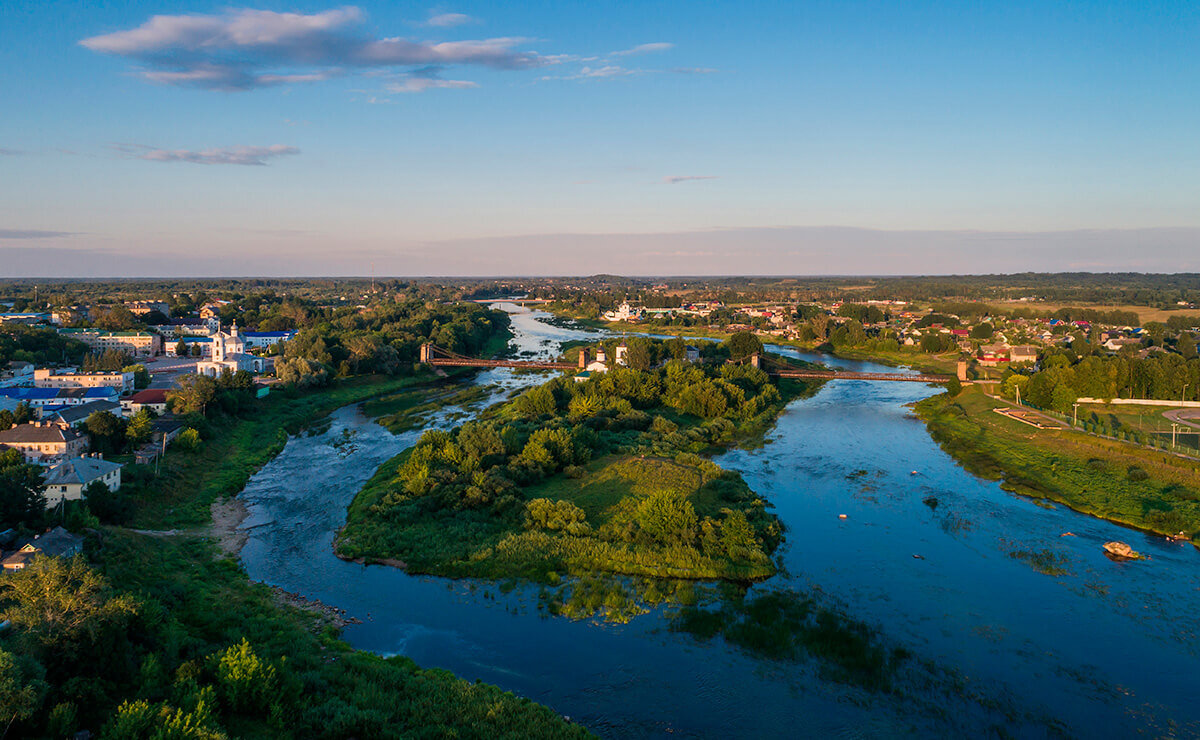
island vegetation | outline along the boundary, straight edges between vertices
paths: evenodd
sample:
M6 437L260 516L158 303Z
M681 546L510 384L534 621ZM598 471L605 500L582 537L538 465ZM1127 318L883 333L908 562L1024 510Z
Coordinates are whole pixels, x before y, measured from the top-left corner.
M428 431L415 446L385 464L354 500L336 546L343 558L400 561L412 572L500 579L519 577L551 584L564 577L599 573L667 578L755 581L775 573L770 555L781 540L778 521L738 476L705 459L702 454L762 434L790 398L809 389L801 384L787 384L783 394L764 372L743 363L691 364L671 356L674 343L641 339L629 349L630 362L578 382L573 376L559 377L532 388L481 418L450 431ZM722 348L725 358L761 348L751 336L728 341Z

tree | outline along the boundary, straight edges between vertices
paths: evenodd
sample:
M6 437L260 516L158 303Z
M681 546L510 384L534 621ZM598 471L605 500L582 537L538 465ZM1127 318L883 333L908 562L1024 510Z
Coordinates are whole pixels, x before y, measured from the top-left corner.
M189 349L187 344L182 338L175 344L175 354L179 357L186 357L189 353Z
M642 500L637 507L635 516L640 529L657 542L665 546L678 545L692 546L695 542L698 523L697 515L690 501L680 494L668 491L659 491Z
M20 452L12 449L0 450L0 524L6 528L22 524L31 528L39 526L45 517L45 500L43 492L43 476L41 467L26 463Z
M131 517L133 510L133 505L127 496L119 491L112 491L104 482L97 480L89 484L83 491L83 496L88 508L95 517L107 524L123 524Z
M1195 341L1190 332L1185 332L1181 333L1177 343L1177 351L1186 359L1192 359L1197 357L1197 346Z
M981 322L973 327L970 332L970 337L976 339L990 339L993 335L994 331L993 324L986 322Z
M29 719L41 705L47 688L46 682L29 670L16 655L0 648L0 721L5 721L4 730L0 737L5 737L14 721Z
M142 408L130 419L127 428L127 436L130 442L135 445L141 444L149 440L153 434L153 417L151 411L146 408Z
M171 408L178 413L185 414L197 411L203 413L209 403L213 401L217 392L216 382L210 377L198 374L189 374L181 377L178 382L178 388L167 392L167 401Z
M100 574L89 567L81 555L70 558L38 556L26 567L12 573L0 583L0 592L7 603L0 615L43 650L61 656L72 653L72 648L96 639L107 626L124 622L139 611L136 602L128 595L113 595Z
M83 424L91 437L92 447L104 453L113 454L123 449L126 422L109 411L96 411L89 415Z
M135 388L139 390L147 388L151 382L150 374L144 364L139 363L131 365L125 366L121 368L122 372L134 372L134 378Z
M763 347L761 340L751 332L738 332L726 340L726 344L729 349L731 359L738 360L745 358L756 353L762 353Z

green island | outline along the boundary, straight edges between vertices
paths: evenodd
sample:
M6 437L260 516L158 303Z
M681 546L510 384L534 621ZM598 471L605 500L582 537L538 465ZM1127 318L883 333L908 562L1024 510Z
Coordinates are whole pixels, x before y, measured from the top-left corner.
M945 392L915 404L916 412L926 423L933 439L974 475L1001 481L1006 491L1063 504L1078 511L1166 536L1183 533L1195 542L1200 533L1200 483L1194 461L1130 443L1070 429L1039 429L992 411L1010 405L986 395L979 385L966 387L957 397Z
M746 334L709 349L713 363L690 364L670 354L683 352L682 342L637 339L629 348L630 364L583 379L562 375L532 389L452 431L427 431L415 446L384 464L354 500L335 547L342 558L402 562L409 571L454 577L519 578L554 584L563 576L616 575L684 579L723 579L752 583L776 572L771 556L781 539L780 523L737 474L725 471L701 455L761 436L790 399L811 391L813 387L789 382L777 387L764 372L747 365L722 362L732 354L741 357L762 348Z

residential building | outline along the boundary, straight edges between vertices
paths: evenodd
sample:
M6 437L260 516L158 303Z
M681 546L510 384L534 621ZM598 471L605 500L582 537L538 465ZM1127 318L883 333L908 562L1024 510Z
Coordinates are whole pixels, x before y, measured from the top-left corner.
M144 408L151 410L155 415L160 415L166 412L167 408L166 389L145 389L121 400L120 405L126 416L133 416Z
M67 557L74 556L82 551L83 538L77 535L72 534L65 529L59 526L42 535L36 537L22 545L16 552L5 558L2 562L3 570L10 571L24 569L36 556Z
M1009 362L1010 356L1010 348L1007 344L999 343L980 346L978 359L980 365L987 366L995 366L1001 363L1005 363Z
M1038 358L1038 347L1031 345L1017 345L1010 348L1009 353L1010 362L1015 363L1029 362L1030 363L1036 363Z
M32 386L34 383L34 364L27 362L14 360L9 363L7 368L0 372L0 387L17 387Z
M74 429L78 429L84 425L91 414L104 411L118 415L122 414L122 405L116 401L104 400L97 400L79 405L68 405L46 406L41 407L39 411L40 420L64 424Z
M242 336L244 340L245 348L247 351L255 349L265 349L278 343L290 341L297 333L293 331L278 331L274 332L243 332Z
M31 325L51 323L51 313L31 312L28 313L0 313L0 324L10 323Z
M98 453L71 459L61 462L50 469L45 479L44 490L47 508L52 508L64 501L81 500L84 496L84 492L93 482L100 481L111 491L115 491L121 486L121 471L123 466L117 463L104 460Z
M168 304L162 301L140 300L136 301L128 301L123 305L136 316L144 316L151 313L158 313L165 317L170 318L170 308Z
M172 319L169 323L152 326L151 328L163 336L164 340L174 340L186 336L193 336L206 337L219 330L219 321L214 318L210 319L192 318L182 318L178 319Z
M59 333L85 343L96 353L111 349L137 356L156 356L162 352L162 338L157 333L134 331L105 331L94 329L59 329Z
M7 430L0 431L0 446L18 450L22 453L28 463L47 465L84 454L88 447L88 438L66 425L50 422L38 421L15 426Z
M619 321L636 321L641 318L643 311L641 308L632 306L628 303L624 302L614 311L607 311L601 317L606 321L612 322Z
M87 388L108 387L117 389L121 394L131 392L134 388L134 375L132 371L127 372L113 371L54 373L51 369L39 368L34 371L34 386L40 388Z

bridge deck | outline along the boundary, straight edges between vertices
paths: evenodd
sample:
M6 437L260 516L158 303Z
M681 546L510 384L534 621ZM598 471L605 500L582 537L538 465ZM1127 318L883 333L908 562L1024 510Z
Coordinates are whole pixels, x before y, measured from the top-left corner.
M577 365L572 363L559 363L538 361L465 359L435 358L427 363L436 366L495 368L515 368L561 370L573 370L578 369Z
M941 376L917 374L847 372L822 371L807 371L795 370L793 371L767 371L778 377L800 379L826 379L830 380L845 379L903 382L938 383L946 383L951 379L947 376Z

